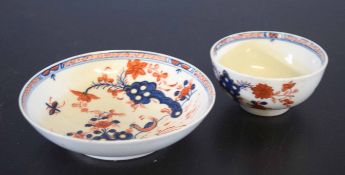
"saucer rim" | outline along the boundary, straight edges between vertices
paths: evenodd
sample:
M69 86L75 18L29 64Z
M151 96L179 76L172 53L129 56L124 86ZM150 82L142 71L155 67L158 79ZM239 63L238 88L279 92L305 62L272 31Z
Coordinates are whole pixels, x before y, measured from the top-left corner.
M142 142L146 142L158 140L174 135L183 134L184 131L191 128L196 127L203 121L210 112L215 104L216 98L216 91L214 86L212 82L208 76L198 68L192 64L188 62L183 60L166 54L155 52L140 50L104 50L102 51L97 51L85 53L77 55L61 60L50 65L45 67L32 76L25 84L22 88L19 95L18 101L20 110L25 119L37 130L40 130L44 132L54 136L65 140L85 143L108 144L128 144ZM211 98L209 104L207 108L201 116L185 126L185 127L175 130L171 132L156 136L145 138L126 140L114 141L92 140L80 139L66 136L62 134L57 133L50 130L33 121L25 111L22 102L25 90L31 82L45 70L53 66L76 58L85 56L90 55L106 53L110 52L137 52L151 54L171 58L180 61L180 62L188 65L195 69L195 71L199 71L205 78L207 82L209 82L211 91L206 91L207 95Z

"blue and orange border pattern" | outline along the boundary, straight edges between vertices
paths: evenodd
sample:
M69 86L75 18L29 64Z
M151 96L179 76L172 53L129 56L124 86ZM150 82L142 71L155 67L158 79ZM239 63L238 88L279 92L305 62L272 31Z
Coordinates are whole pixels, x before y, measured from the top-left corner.
M319 46L313 42L305 38L296 35L285 33L279 32L263 31L259 31L257 32L247 32L235 34L229 36L224 38L217 42L217 44L216 44L211 52L215 55L220 49L229 44L235 42L242 40L255 39L268 39L275 40L275 39L279 40L293 43L301 46L312 51L314 53L320 58L323 63L325 62L327 56L320 46Z

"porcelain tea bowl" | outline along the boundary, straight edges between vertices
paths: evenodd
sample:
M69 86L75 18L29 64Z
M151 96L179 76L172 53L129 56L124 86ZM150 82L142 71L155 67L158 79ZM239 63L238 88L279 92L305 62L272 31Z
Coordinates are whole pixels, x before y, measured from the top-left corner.
M209 78L197 68L182 60L166 55L152 52L132 50L111 50L89 53L68 58L45 68L30 79L22 89L19 99L20 110L28 122L41 134L49 140L66 149L92 157L105 160L126 160L143 156L173 144L186 136L198 126L210 111L215 101L215 90Z
M210 53L214 72L220 84L235 101L239 103L242 108L246 111L253 114L266 117L279 115L284 113L292 107L301 103L310 96L318 85L322 77L328 62L328 57L325 51L316 43L308 39L295 35L281 32L265 31L253 31L234 34L223 38L216 42L211 48ZM302 65L306 68L310 70L310 73L302 75L291 77L276 78L257 76L242 73L220 64L220 55L228 48L235 44L255 39L265 40L269 45L280 52L288 64L295 62Z

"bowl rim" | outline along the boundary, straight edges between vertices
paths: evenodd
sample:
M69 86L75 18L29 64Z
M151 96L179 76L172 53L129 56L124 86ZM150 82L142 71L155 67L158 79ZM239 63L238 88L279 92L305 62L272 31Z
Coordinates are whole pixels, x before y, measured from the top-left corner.
M202 122L209 113L213 107L215 103L216 97L216 92L214 86L212 82L207 75L198 68L192 64L183 60L177 58L169 55L155 52L140 50L105 50L99 51L89 52L69 57L49 65L45 67L32 76L25 84L22 88L19 95L18 101L20 110L25 119L37 130L40 130L44 132L54 136L58 138L74 142L88 143L105 144L126 144L142 142L152 141L168 137L177 134L181 133L186 130ZM98 54L105 53L109 52L131 52L152 54L160 56L172 58L190 66L201 73L209 83L210 84L211 92L206 91L209 97L211 97L210 102L207 108L200 117L194 120L186 126L174 131L160 135L146 138L138 139L125 140L115 141L91 140L84 139L80 139L66 136L52 131L48 129L33 121L25 111L22 103L24 92L27 86L31 83L33 79L40 75L43 71L53 66L67 61L76 58L88 55ZM43 135L46 139L50 140L44 135Z
M217 66L222 68L223 70L227 70L227 71L240 76L253 79L258 79L266 81L288 81L302 79L311 77L316 75L324 71L328 64L328 56L326 52L320 45L313 41L302 36L297 35L285 32L275 31L244 31L246 32L242 32L236 33L223 37L217 41L213 44L210 50L210 55L212 63L217 65ZM304 39L305 40L313 44L318 48L319 48L321 52L325 55L324 57L324 61L321 60L321 65L317 70L313 71L310 73L298 76L288 77L279 78L265 77L255 76L239 72L232 69L224 66L217 61L216 62L216 57L213 53L213 51L218 44L223 40L229 37L242 34L247 34L249 33L273 33L292 36L296 38ZM317 55L318 59L323 59L321 58Z

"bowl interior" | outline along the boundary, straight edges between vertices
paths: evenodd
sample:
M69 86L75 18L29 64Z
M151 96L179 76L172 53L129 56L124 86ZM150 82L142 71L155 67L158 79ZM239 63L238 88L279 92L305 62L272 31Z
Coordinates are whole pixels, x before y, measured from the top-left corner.
M282 78L302 76L310 74L320 70L327 62L327 57L322 48L313 42L302 37L290 34L278 32L246 32L228 36L217 42L213 47L211 51L211 55L214 62L231 70L237 72L253 76L273 78Z
M80 139L99 140L123 140L149 138L165 134L185 127L203 118L213 104L214 98L214 92L212 84L204 74L191 65L180 60L164 55L138 51L108 51L87 54L67 59L48 68L32 78L24 88L21 99L24 114L28 120L56 133Z

